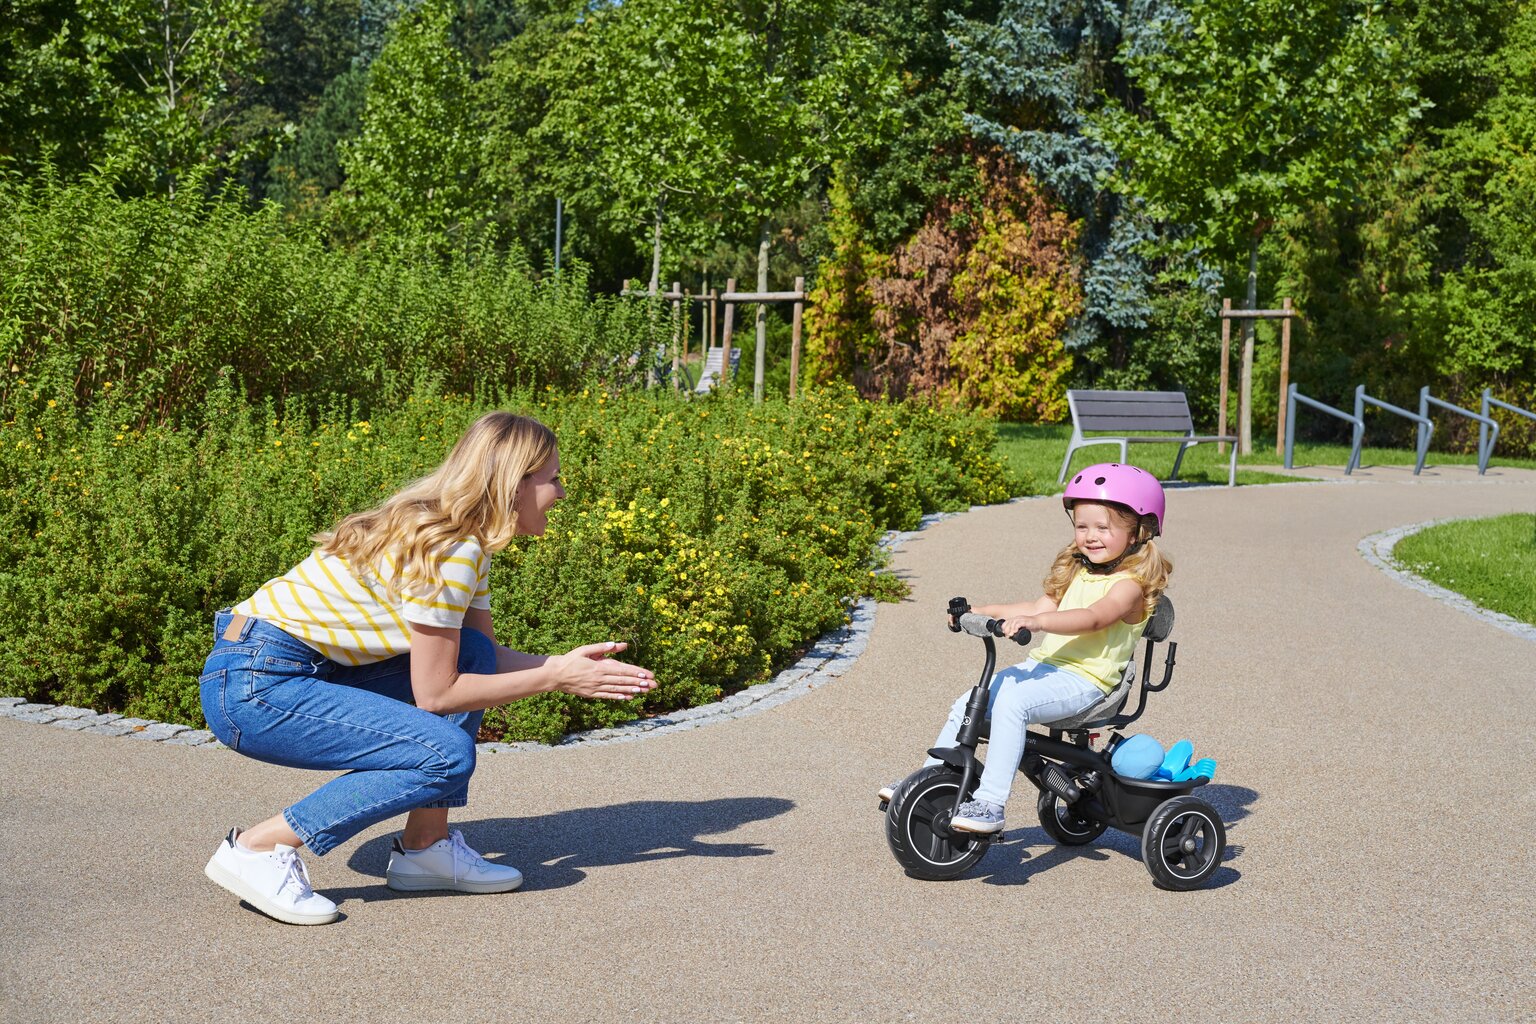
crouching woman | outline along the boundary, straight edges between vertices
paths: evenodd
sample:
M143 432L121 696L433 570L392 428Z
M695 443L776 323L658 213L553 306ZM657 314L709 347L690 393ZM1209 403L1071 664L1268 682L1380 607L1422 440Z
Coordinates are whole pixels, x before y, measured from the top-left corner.
M632 698L656 685L649 671L609 658L626 647L614 642L585 645L560 655L529 655L496 644L490 611L488 579L492 556L518 536L541 536L551 507L564 496L555 435L530 418L494 411L473 423L436 471L408 485L376 508L346 516L331 532L317 535L310 557L215 619L215 643L199 682L208 728L229 748L254 759L289 767L345 772L267 820L228 832L204 869L210 879L275 919L301 925L326 924L338 918L335 903L312 890L299 849L323 855L370 826L405 813L404 829L393 841L386 882L393 889L492 893L513 890L523 879L514 867L489 863L448 826L449 809L465 807L483 709L551 691L616 700Z

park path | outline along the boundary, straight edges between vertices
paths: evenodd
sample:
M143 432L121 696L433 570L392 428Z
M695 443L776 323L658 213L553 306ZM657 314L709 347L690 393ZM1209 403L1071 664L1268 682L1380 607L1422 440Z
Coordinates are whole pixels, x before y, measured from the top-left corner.
M1348 481L1172 492L1166 546L1176 561L1178 676L1136 726L1167 744L1185 736L1221 766L1207 793L1227 819L1230 856L1208 890L1178 894L1154 889L1132 838L1112 831L1086 849L1057 850L1036 826L1029 785L1016 787L1007 838L964 880L930 884L905 878L886 849L873 790L915 766L953 697L974 681L980 645L942 628L946 598L1001 599L1032 590L1066 532L1058 502L1046 498L981 509L940 522L907 542L894 559L912 598L878 610L867 650L842 678L759 715L627 743L484 756L462 824L471 844L526 871L526 889L502 896L395 896L382 885L389 831L381 826L310 866L317 888L338 900L346 918L327 928L292 929L247 910L203 878L200 868L225 828L267 815L315 786L315 775L257 764L225 751L129 742L0 719L0 1022L206 1022L211 1020L728 1021L1076 1020L1090 1015L1135 1021L1536 1021L1530 947L1536 910L1536 684L1532 643L1443 605L1376 570L1356 550L1369 533L1437 518L1536 510L1536 473L1365 468Z

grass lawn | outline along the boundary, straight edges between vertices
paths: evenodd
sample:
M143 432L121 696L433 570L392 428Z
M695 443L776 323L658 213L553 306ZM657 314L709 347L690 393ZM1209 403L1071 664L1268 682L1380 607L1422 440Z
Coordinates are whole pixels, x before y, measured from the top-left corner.
M1429 527L1396 543L1393 557L1404 568L1444 588L1459 593L1480 606L1536 626L1536 590L1530 583L1536 576L1536 514L1514 514L1485 519L1462 520Z
M999 423L998 455L1022 476L1033 481L1032 493L1054 493L1062 488L1055 482L1072 433L1070 425L1034 425ZM1228 455L1219 453L1215 444L1201 444L1187 451L1180 469L1180 480L1196 483L1226 484ZM1255 453L1238 458L1237 485L1284 482L1295 478L1264 471L1263 467L1280 466L1283 461L1266 442L1256 438ZM1304 472L1308 466L1343 468L1349 458L1349 446L1297 442L1293 457L1294 467ZM1131 445L1128 453L1133 463L1165 479L1171 471L1177 450L1175 445ZM1414 450L1364 447L1361 454L1361 465L1413 465ZM1071 468L1078 469L1096 462L1116 460L1120 456L1116 446L1104 445L1077 450ZM1476 465L1476 456L1430 451L1425 465ZM1536 468L1536 460L1501 457L1496 450L1491 465Z

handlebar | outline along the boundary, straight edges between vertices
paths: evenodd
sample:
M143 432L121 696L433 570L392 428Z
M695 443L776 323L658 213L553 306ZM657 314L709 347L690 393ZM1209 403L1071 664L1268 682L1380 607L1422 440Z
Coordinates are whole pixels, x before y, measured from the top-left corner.
M1002 630L1003 620L968 611L962 612L957 617L951 612L951 631L964 632L975 637L1004 637ZM1020 629L1016 634L1008 638L1021 645L1028 645L1033 637L1028 629Z

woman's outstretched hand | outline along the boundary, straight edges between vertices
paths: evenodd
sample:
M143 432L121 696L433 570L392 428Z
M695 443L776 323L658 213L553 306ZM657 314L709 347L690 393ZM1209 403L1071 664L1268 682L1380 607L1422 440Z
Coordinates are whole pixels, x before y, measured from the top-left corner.
M631 699L653 689L656 684L652 673L642 668L611 659L611 655L621 652L628 647L625 642L604 642L578 647L563 655L553 656L556 663L556 690L582 697L621 700Z

